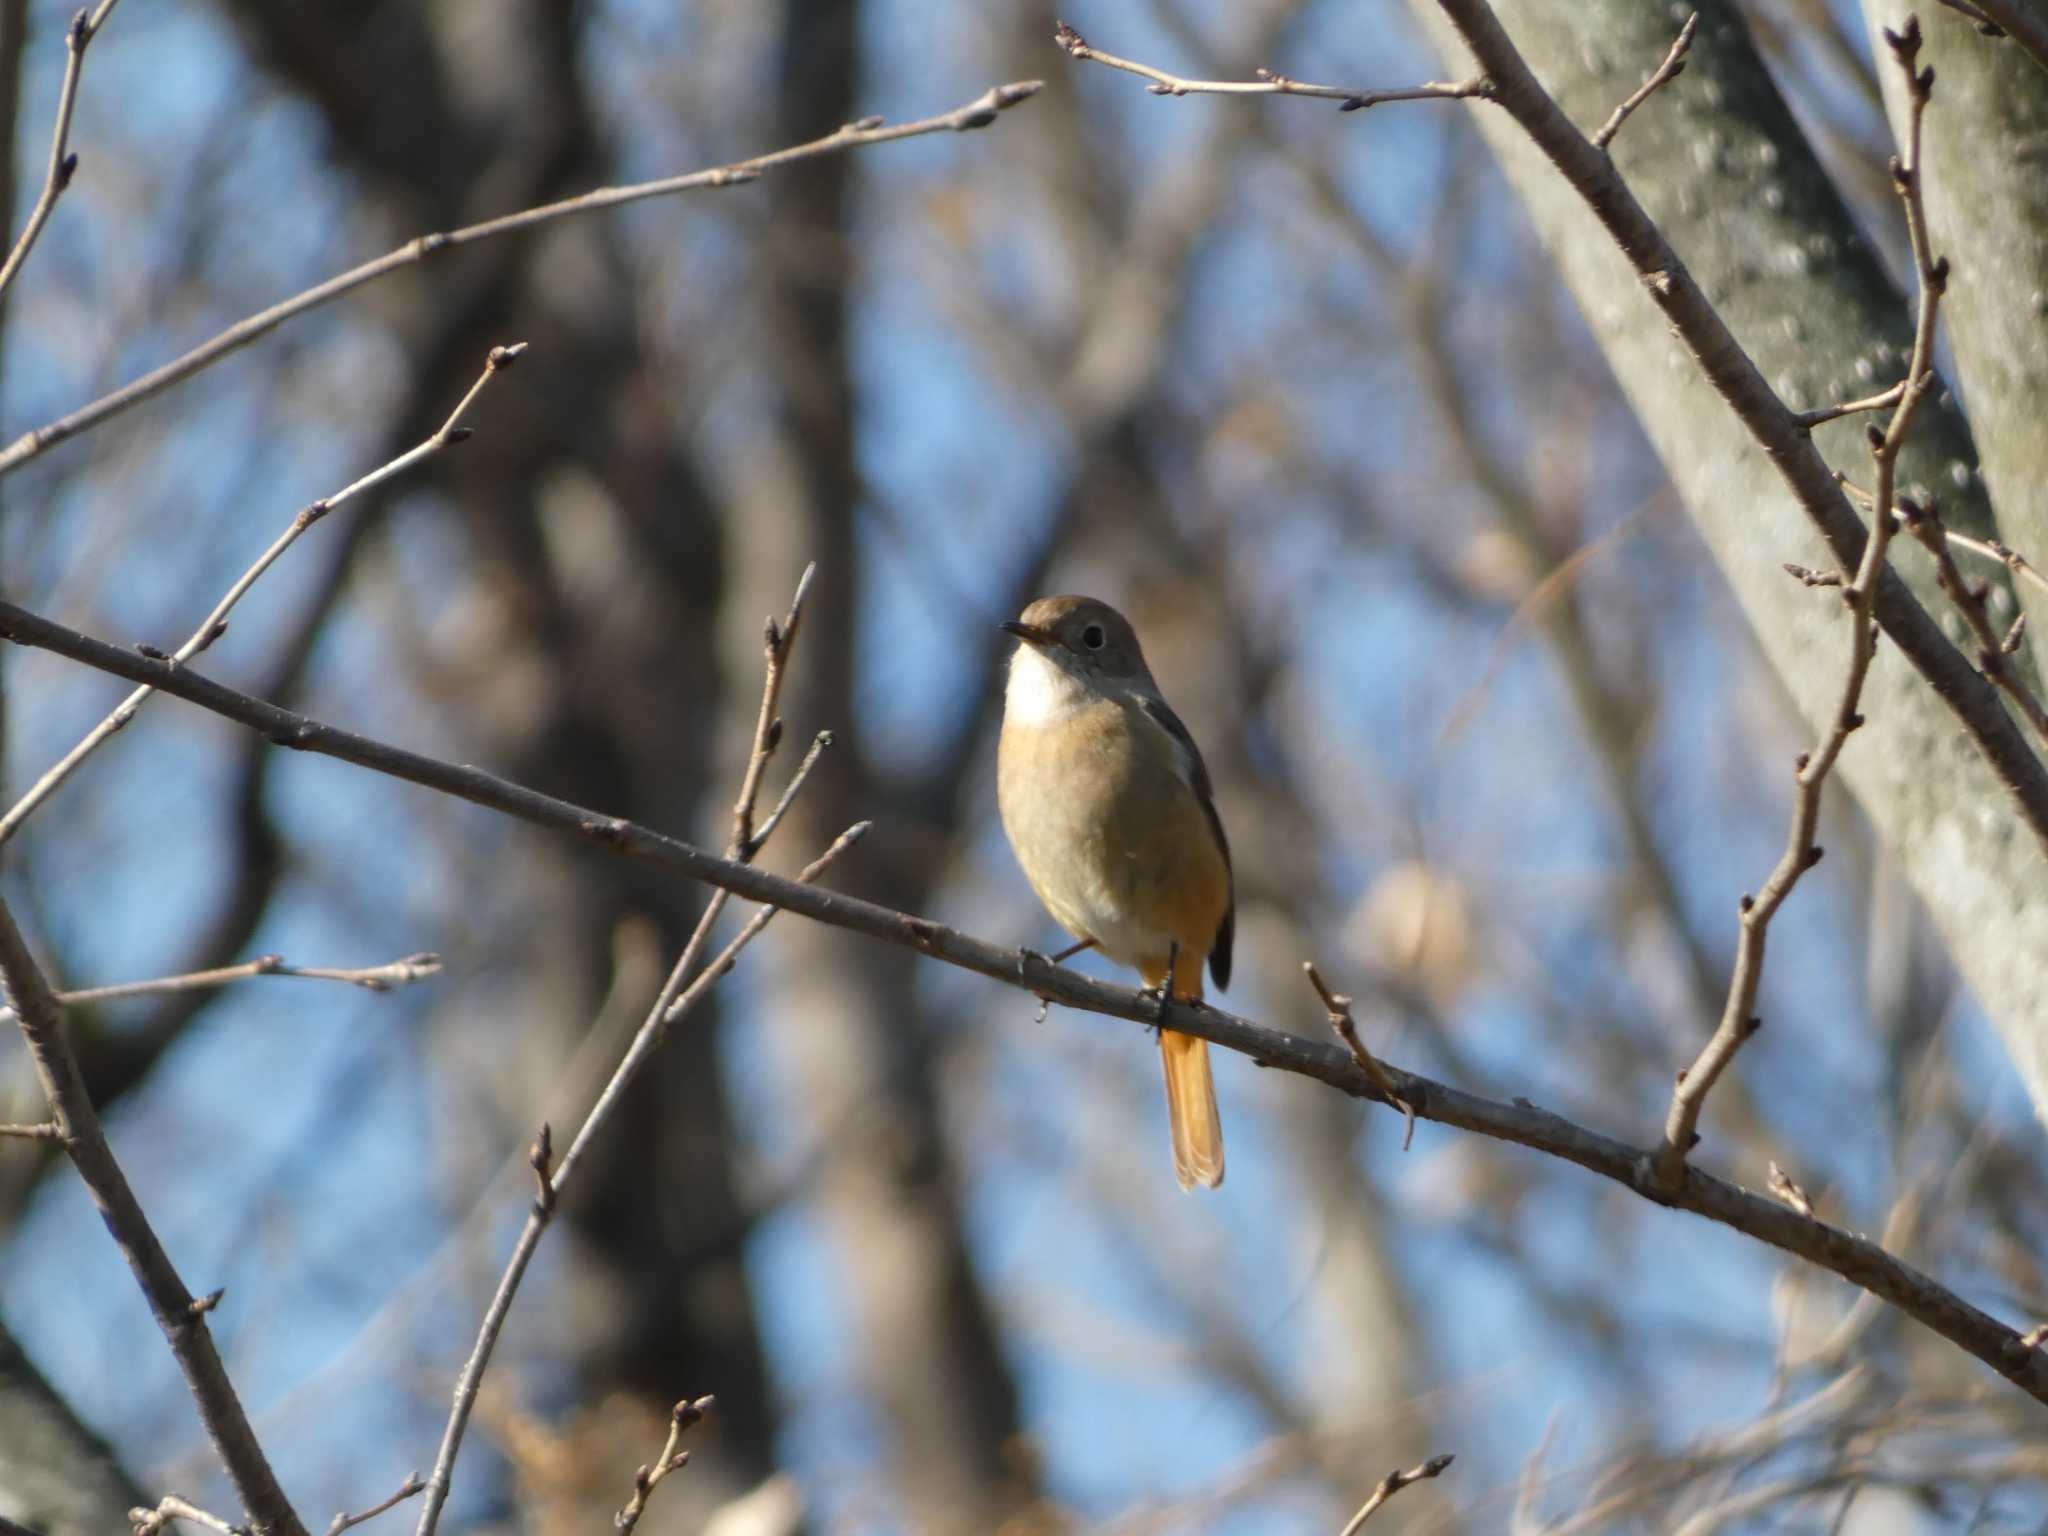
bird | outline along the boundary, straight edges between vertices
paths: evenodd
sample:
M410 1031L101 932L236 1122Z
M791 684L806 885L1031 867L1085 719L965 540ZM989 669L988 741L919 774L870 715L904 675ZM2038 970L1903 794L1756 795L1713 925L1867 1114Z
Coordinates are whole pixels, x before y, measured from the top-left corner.
M1234 930L1234 888L1230 850L1205 764L1189 730L1160 694L1132 625L1111 605L1087 596L1040 597L1002 627L1019 642L1010 659L997 761L998 806L1007 838L1032 888L1050 915L1078 941L1066 954L1093 947L1118 964L1133 967L1162 999L1202 1000L1204 963L1219 990L1229 986ZM1206 1040L1162 1027L1159 1031L1176 1175L1183 1190L1221 1185L1224 1174L1223 1137Z

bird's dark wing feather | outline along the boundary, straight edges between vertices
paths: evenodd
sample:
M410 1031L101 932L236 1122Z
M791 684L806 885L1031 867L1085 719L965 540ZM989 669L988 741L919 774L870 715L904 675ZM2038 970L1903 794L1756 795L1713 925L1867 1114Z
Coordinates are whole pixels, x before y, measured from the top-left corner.
M1185 724L1165 702L1157 697L1141 696L1137 701L1146 714L1168 732L1186 752L1189 765L1189 778L1221 852L1227 869L1231 867L1229 843L1214 803L1212 784L1201 754ZM1234 934L1234 879L1233 890L1209 953L1210 970L1219 989L1227 989L1231 971Z

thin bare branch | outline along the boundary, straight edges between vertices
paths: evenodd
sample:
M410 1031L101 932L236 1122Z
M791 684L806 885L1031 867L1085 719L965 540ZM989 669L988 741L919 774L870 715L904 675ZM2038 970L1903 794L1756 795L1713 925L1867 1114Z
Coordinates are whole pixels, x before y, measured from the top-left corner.
M539 1191L481 1323L475 1344L458 1379L453 1406L430 1477L416 1536L433 1536L452 1484L452 1473L483 1377L523 1277L551 1221L562 1186L624 1092L673 1023L689 1014L736 963L739 955L783 908L768 904L760 908L725 947L680 993L674 990L684 971L679 966L655 1001L634 1040L559 1166L552 1167L546 1153L548 1134L544 1126L533 1157ZM794 887L806 887L867 832L868 822L852 826L795 878Z
M679 1447L682 1437L696 1424L702 1421L715 1405L715 1399L708 1395L693 1400L678 1401L671 1411L670 1424L664 1447L654 1463L637 1468L634 1480L634 1491L629 1503L614 1516L615 1529L623 1536L635 1529L653 1489L669 1475L687 1465L691 1453Z
M698 971L699 961L732 892L716 888L643 1021L559 1164L554 1163L551 1130L544 1122L529 1157L536 1179L535 1203L480 1328L478 1339L459 1379L418 1526L418 1536L431 1536L452 1484L452 1472L483 1375L525 1269L554 1212L558 1192L673 1023L685 1016L735 963L739 953L771 920L777 908L764 906L713 961ZM737 866L748 866L776 828L831 736L820 732L772 815L755 831L753 819L769 761L777 750L784 731L777 707L816 568L814 562L806 566L780 625L772 616L765 621L763 692L753 739L734 812L727 858ZM868 830L863 822L848 830L797 878L800 885L814 879Z
M1332 1029L1349 1051L1354 1061L1387 1101L1402 1110L1406 1121L1402 1146L1404 1153L1412 1143L1416 1119L1416 1108L1403 1099L1392 1081L1364 1045L1352 1016L1352 998L1337 994L1326 984L1313 962L1304 962L1303 970L1309 983L1324 1007Z
M244 979L272 976L330 981L357 986L380 993L436 975L441 968L440 956L422 951L379 966L359 968L339 968L290 965L277 955L265 955L237 965L92 988L61 991L56 995L61 1004L72 1006L222 987Z
M286 322L390 274L458 246L529 230L559 219L696 190L728 187L753 181L768 171L808 158L935 133L977 130L993 122L999 113L1031 97L1043 82L1029 79L995 87L953 111L895 126L874 117L844 126L823 138L721 167L620 187L601 188L580 196L517 212L448 232L428 234L233 324L210 340L124 386L56 420L22 435L0 453L0 476L4 476L45 451L149 399L255 341Z
M167 1495L153 1508L136 1507L128 1511L136 1536L159 1536L172 1521L184 1521L202 1526L226 1536L249 1536L248 1532L197 1506L177 1495Z
M1941 518L1937 500L1930 496L1923 504L1906 497L1898 499L1897 514L1904 527L1935 561L1938 584L1963 616L1977 642L1977 660L1981 672L2002 690L2041 738L2048 742L2048 710L2020 672L2006 660L2018 646L2018 617L2013 631L2001 636L1990 614L1988 583L1964 578L1949 547L1954 539Z
M1606 152L1628 117L1658 90L1682 73L1686 58L1697 31L1699 16L1695 10L1688 16L1665 58L1638 89L1620 103L1591 140L1594 147Z
M0 1124L0 1138L55 1141L63 1140L63 1129L55 1122L34 1123L16 1123Z
M0 900L0 976L59 1131L56 1137L90 1191L105 1224L127 1260L188 1383L207 1430L257 1536L305 1536L304 1528L281 1488L255 1436L210 1335L204 1310L198 1309L135 1196L106 1139L69 1042L62 1007L29 950L4 900Z
M524 343L492 348L483 370L440 429L423 442L338 491L298 512L278 537L230 587L190 637L166 659L180 666L211 646L226 631L229 614L258 579L315 523L339 506L467 437L459 421L494 375L515 362L525 349ZM91 753L130 722L154 690L145 686L134 691L41 777L0 820L0 845L4 845Z
M119 0L102 0L89 12L81 10L73 18L66 31L67 64L60 91L44 185L22 231L0 266L0 296L4 296L18 275L54 211L55 206L75 176L79 157L69 149L71 129L86 50Z
M1697 1128L1707 1095L1745 1042L1762 1026L1756 1012L1771 920L1808 869L1818 863L1823 852L1814 840L1825 783L1852 733L1864 722L1858 706L1875 650L1874 606L1892 535L1897 461L1917 409L1934 388L1933 353L1939 305L1946 285L1947 263L1932 254L1921 193L1921 128L1932 91L1933 73L1916 67L1921 38L1917 20L1910 20L1902 33L1886 33L1894 60L1908 80L1911 102L1905 158L1892 163L1893 180L1904 205L1918 280L1913 354L1886 428L1868 428L1875 471L1871 531L1853 575L1840 594L1849 611L1851 654L1833 719L1814 750L1797 759L1791 821L1785 849L1758 895L1741 897L1737 953L1724 1009L1718 1026L1692 1065L1679 1073L1666 1119L1664 1138L1648 1173L1656 1183L1670 1185L1699 1136Z
M177 670L83 635L0 600L0 635L169 692L290 746L388 775L575 837L755 901L905 948L1073 1008L1183 1032L1249 1056L1266 1066L1319 1080L1352 1094L1387 1101L1350 1053L1207 1006L1185 1005L1053 965L1042 956L985 942L938 922L831 891L817 890L692 846L620 817L606 816L466 765L450 763L348 732L225 687L188 668ZM2033 1398L2048 1404L2048 1362L2020 1346L2019 1333L1871 1240L1801 1214L1688 1164L1676 1188L1652 1188L1640 1177L1650 1153L1528 1104L1496 1101L1381 1063L1402 1100L1415 1106L1418 1117L1560 1157L1664 1205L1687 1210L1831 1271L1904 1312L2009 1379Z
M1491 94L1491 85L1483 76L1457 83L1431 82L1413 87L1372 90L1306 83L1261 68L1252 81L1192 80L1093 48L1073 27L1062 21L1056 24L1055 41L1074 61L1093 61L1149 80L1151 94L1174 96L1201 94L1244 96L1284 95L1336 101L1340 111L1356 111L1391 102L1426 100L1487 99Z
M1795 419L1800 426L1808 430L1814 427L1852 414L1893 409L1899 402L1906 384L1902 381L1878 393L1859 399L1796 414Z
M409 1473L398 1489L383 1501L358 1513L337 1512L324 1536L339 1536L342 1532L380 1516L423 1491L426 1485L417 1471Z
M1394 1494L1417 1482L1438 1477L1455 1461L1454 1454L1441 1454L1409 1469L1390 1472L1380 1481L1366 1501L1343 1528L1339 1536L1355 1536Z

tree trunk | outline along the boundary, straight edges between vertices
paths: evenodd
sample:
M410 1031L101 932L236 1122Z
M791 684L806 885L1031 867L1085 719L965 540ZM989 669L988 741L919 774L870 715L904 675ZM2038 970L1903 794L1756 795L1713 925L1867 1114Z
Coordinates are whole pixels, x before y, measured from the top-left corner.
M1615 163L1764 374L1795 410L1871 394L1899 378L1910 354L1908 302L1892 284L1797 128L1738 17L1723 0L1704 0L1688 69L1629 119L1612 148ZM1840 603L1785 576L1784 561L1828 569L1835 564L1770 463L1661 321L1637 278L1577 194L1506 115L1483 106L1471 109L1778 674L1808 721L1821 722L1836 706L1850 644ZM2037 956L2048 951L2048 881L2037 845L1942 703L1889 648L1881 648L1863 695L1867 723L1845 750L1840 771L1930 911L1961 971L1998 1028L2038 1110L2048 1115L2048 990ZM1588 133L1649 74L1668 49L1688 7L1643 7L1630 0L1509 0L1494 7L1537 76ZM1995 533L1967 424L1950 400L1922 410L1899 471L1904 492L1940 491L1951 526L1983 538ZM1897 549L1894 565L1954 638L1965 638L1918 549ZM1819 444L1852 479L1869 479L1860 419L1816 429ZM1457 74L1469 55L1433 2L1410 3ZM1992 572L1998 602L2012 613L2010 589Z

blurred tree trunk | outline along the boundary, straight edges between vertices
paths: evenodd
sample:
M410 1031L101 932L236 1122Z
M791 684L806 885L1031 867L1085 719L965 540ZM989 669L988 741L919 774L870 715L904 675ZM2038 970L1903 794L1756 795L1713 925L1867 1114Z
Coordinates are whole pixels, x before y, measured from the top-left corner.
M1901 376L1910 352L1909 310L1805 142L1737 16L1723 0L1702 0L1699 33L1685 73L1630 119L1613 146L1615 163L1764 374L1796 410L1878 391ZM1779 675L1809 722L1833 711L1849 646L1840 604L1787 578L1781 563L1835 564L1769 463L1658 316L1627 263L1569 185L1504 113L1480 106L1472 111ZM1926 904L1962 972L2000 1031L2038 1110L2048 1112L2048 991L2037 957L2048 950L2043 858L1994 778L1922 679L1885 646L1865 688L1866 727L1851 741L1840 766L1848 784ZM1494 8L1537 75L1581 129L1592 131L1668 50L1686 8L1645 7L1628 0L1508 0ZM1952 526L1984 538L1995 531L1966 421L1948 400L1922 412L1900 469L1902 490L1941 493ZM1816 429L1819 445L1853 479L1869 479L1859 419ZM1924 604L1959 636L1925 558L1908 546L1893 561ZM1410 3L1456 74L1469 57L1432 0ZM2019 207L1974 236L1987 245L2016 237Z
M890 1486L907 1529L942 1531L990 1528L1030 1499L1033 1477L1016 1453L1020 1409L1001 1339L963 1232L964 1193L945 1138L933 1023L916 998L916 957L819 924L782 926L761 1017L778 1021L772 1047L820 1152L814 1188L858 1329L857 1356L863 1395L886 1423ZM779 608L807 559L821 567L783 707L795 741L824 726L838 742L791 815L777 861L799 864L851 822L872 816L878 827L834 877L834 885L902 909L924 910L944 869L957 809L943 796L921 796L876 763L858 706L856 617L865 582L856 515L863 498L854 434L856 384L848 348L848 290L860 270L851 194L860 172L855 160L832 156L791 167L766 187L772 210L756 292L764 341L757 358L775 388L776 412L738 479L736 515L748 538L732 551L731 688L757 669L760 617ZM859 114L859 5L793 2L783 7L775 141L814 139Z
M1953 271L1942 310L1960 388L2004 539L2039 563L2048 564L2048 303L2048 75L2014 44L1983 38L1973 23L1943 5L1909 5L1900 0L1864 0L1874 50L1885 59L1884 28L1903 28L1908 14L1918 14L1926 39L1921 61L1937 70L1936 92L1923 124L1924 197L1935 251L1949 256ZM2048 595L2020 582L2037 668L2048 674ZM1905 131L1905 87L1896 67L1877 72L1896 136Z
M440 694L454 722L499 771L580 803L665 827L687 827L706 790L707 756L723 697L715 668L677 664L707 654L722 581L722 532L664 405L681 391L649 373L633 291L606 220L559 225L539 238L494 241L433 266L391 301L398 342L415 367L414 409L393 435L413 442L437 425L495 342L529 340L532 355L491 392L488 451L440 460L444 488L464 518L482 612L463 681ZM774 1415L741 1252L749 1224L734 1183L728 1113L711 1020L702 1014L670 1040L595 1149L564 1208L575 1236L557 1249L578 1353L576 1399L594 1404L619 1394L658 1417L676 1398L712 1391L721 1405L709 1432L720 1445L676 1490L677 1509L701 1511L758 1481L772 1470ZM540 0L453 0L437 6L300 7L236 0L228 6L259 58L321 113L335 158L370 184L399 237L545 201L615 179L578 69L585 10ZM651 916L669 953L679 949L704 893L603 858L547 844L523 865L543 941L519 945L512 1016L442 1034L485 1082L503 1062L533 1064L513 1081L506 1117L538 1112L544 1073L589 1026L610 977L612 935L631 913ZM618 1506L624 1481L593 1477L586 1527ZM654 1447L609 1443L625 1477Z
M129 1507L155 1502L140 1495L108 1445L80 1422L26 1358L10 1333L0 1324L0 1515L32 1528L42 1536L99 1536L124 1528Z

